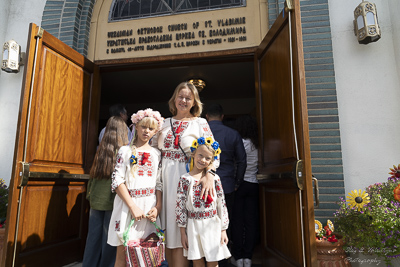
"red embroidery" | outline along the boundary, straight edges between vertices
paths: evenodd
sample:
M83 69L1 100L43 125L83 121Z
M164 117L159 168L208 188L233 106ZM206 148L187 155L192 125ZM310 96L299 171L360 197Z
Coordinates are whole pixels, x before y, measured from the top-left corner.
M205 219L214 217L217 213L217 210L210 210L208 211L202 211L196 212L192 211L188 211L188 217L192 219Z
M150 196L155 194L155 188L142 188L140 189L134 189L128 190L130 196L133 197L143 197Z
M166 136L164 140L164 146L167 150L168 149L172 147L177 150L179 149L179 140L181 140L181 136L182 136L184 132L187 128L189 124L189 122L184 122L176 121L173 123L173 127L176 138L175 136L175 139L171 129L168 131ZM179 133L178 131L179 129Z
M178 151L177 152L173 151L164 151L166 152L162 152L162 157L166 159L175 160L179 161L180 162L185 162L185 157L182 152Z
M145 154L148 154L147 158L143 164L143 161L145 160L142 160L141 164L138 165L138 176L144 176L147 172L147 176L152 176L153 167L152 164L152 156L150 153L142 152L138 152L138 158L142 158L142 159L146 157Z
M120 231L120 221L116 221L115 224L115 231Z

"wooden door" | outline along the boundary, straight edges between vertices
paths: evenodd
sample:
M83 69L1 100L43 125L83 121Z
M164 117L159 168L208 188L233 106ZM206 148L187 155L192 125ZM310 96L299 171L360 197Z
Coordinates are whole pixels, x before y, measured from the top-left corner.
M10 186L9 206L7 215L5 248L3 252L1 266L61 266L82 259L87 231L89 207L85 197L87 176L95 153L97 141L97 127L100 97L98 68L91 62L77 52L34 24L31 23L27 48L27 61L25 66L18 123L13 170Z
M316 266L316 258L311 168L305 83L299 0L288 1L288 3L267 34L255 54L256 86L256 98L258 102L258 119L260 127L261 144L260 153L259 171L262 236L261 237L264 257L262 266Z

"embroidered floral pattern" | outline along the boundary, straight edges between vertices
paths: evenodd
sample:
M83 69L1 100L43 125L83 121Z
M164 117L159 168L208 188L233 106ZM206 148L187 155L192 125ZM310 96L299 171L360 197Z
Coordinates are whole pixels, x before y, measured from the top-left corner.
M115 222L115 231L118 231L116 232L120 231L120 220L116 221Z
M188 213L188 217L192 219L198 219L196 220L202 219L206 219L214 217L217 213L217 210L213 209L215 210L199 211L198 212L190 211Z
M142 163L144 162L141 160L141 164L139 164L137 172L138 176L144 176L147 172L147 176L152 176L153 169L152 165L153 159L151 153L150 155L143 165ZM142 152L138 152L138 158L141 159L143 158L143 154L148 154L150 153Z
M164 151L166 152L162 152L162 156L164 159L175 160L181 162L185 162L185 156L182 152L178 151Z
M186 226L187 222L187 212L186 207L187 193L189 186L189 181L186 177L181 177L178 184L177 196L177 200L175 209L176 221L179 225Z
M202 128L204 132L204 136L207 137L212 137L212 133L210 128L208 124L209 123L200 123L200 125Z
M181 137L187 128L189 124L189 122L185 121L184 122L176 121L174 122L173 123L173 127L175 134L176 137L179 142L175 143L175 139L174 134L173 134L171 129L169 130L168 131L166 136L164 140L164 147L167 149L173 149L177 150L180 149L178 143L180 142L181 138ZM179 127L179 131L178 133L178 129Z
M155 188L141 188L137 189L134 189L128 190L130 196L133 197L137 197L135 198L141 197L145 197L150 196L155 194Z

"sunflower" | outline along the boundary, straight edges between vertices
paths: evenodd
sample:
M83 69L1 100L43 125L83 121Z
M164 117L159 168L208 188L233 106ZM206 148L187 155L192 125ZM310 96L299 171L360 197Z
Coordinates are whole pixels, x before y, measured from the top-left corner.
M210 145L214 142L213 141L212 137L208 137L205 139L205 143L210 146L212 146Z
M215 152L215 156L219 155L221 153L221 149L219 147Z
M190 146L191 152L193 152L197 149L198 145L198 141L196 140L195 139L192 143L191 148Z
M392 178L400 178L400 163L397 167L394 165L393 164L393 168L394 169L390 168L391 172L388 173L390 174Z
M370 201L369 195L360 189L359 191L355 190L351 191L347 197L347 201L349 206L354 207L358 207L356 208L360 211L364 206L365 205L369 203Z

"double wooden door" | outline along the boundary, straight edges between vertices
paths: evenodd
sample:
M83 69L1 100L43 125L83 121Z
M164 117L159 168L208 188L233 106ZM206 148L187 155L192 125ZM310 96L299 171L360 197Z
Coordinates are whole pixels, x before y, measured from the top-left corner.
M28 41L27 58L21 95L21 100L12 177L10 184L9 204L7 217L5 245L0 266L61 266L81 259L84 249L88 224L88 205L85 199L87 176L97 146L97 128L100 96L99 91L99 72L97 67L78 53L36 25L31 23Z
M88 204L85 198L87 175L94 156L97 142L97 129L100 100L99 68L81 55L36 25L31 23L27 49L27 63L24 70L25 79L22 88L18 130L10 189L5 245L0 266L61 266L82 259L87 230ZM298 0L287 1L287 5L267 34L254 55L256 96L260 134L260 166L259 170L263 266L316 266L314 219L308 127L300 15L300 5Z

